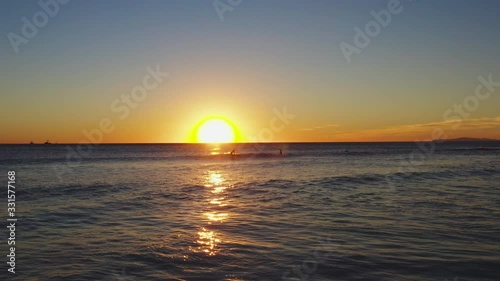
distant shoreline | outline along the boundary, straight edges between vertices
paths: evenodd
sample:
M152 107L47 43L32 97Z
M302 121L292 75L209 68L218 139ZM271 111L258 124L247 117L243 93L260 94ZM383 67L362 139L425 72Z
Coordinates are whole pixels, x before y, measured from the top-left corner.
M495 139L481 138L473 138L461 137L463 138L446 139L442 139L432 140L435 142L493 142L500 141L500 140Z

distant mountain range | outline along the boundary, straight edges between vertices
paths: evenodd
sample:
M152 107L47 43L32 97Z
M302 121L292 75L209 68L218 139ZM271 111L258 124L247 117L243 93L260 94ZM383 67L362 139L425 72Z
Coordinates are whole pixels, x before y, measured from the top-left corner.
M496 139L481 138L477 138L461 137L462 138L444 139L435 140L433 141L448 142L485 142L496 141L500 141Z

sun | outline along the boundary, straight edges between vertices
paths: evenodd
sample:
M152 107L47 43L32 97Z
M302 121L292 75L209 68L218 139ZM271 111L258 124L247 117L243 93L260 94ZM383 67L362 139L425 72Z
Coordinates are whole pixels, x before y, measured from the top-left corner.
M210 118L202 123L197 129L196 134L196 138L197 142L202 143L230 143L235 141L235 132L233 126L225 120L220 118Z

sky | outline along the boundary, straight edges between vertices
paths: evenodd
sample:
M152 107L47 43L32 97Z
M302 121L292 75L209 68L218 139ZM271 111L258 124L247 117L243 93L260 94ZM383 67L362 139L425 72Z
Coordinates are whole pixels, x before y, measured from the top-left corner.
M318 0L314 1L282 0L213 0L129 1L68 0L14 1L0 0L0 143L21 143L50 141L61 143L76 143L91 140L107 143L140 143L189 142L197 125L210 117L223 117L237 129L238 141L280 142L373 141L415 141L439 138L471 137L500 138L500 31L500 1L420 0Z

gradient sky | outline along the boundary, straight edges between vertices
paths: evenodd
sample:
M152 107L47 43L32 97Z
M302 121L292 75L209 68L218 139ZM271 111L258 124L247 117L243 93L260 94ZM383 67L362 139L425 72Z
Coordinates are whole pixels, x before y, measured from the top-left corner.
M492 75L492 80L500 82L500 1L401 0L402 12L392 16L391 22L348 64L339 46L343 42L354 44L355 26L363 28L373 18L369 11L386 9L389 1L335 0L300 1L292 0L245 0L231 11L225 13L222 22L211 1L122 1L75 0L60 6L59 12L15 53L7 35L11 32L22 36L23 16L30 20L41 8L37 1L4 1L0 3L0 106L0 143L26 143L30 141L77 142L87 140L81 131L97 129L102 118L109 118L115 126L114 132L103 134L103 142L186 142L197 123L209 116L221 116L230 120L240 130L240 141L409 141L429 139L434 128L444 129L447 137L479 137L500 138L500 86L460 123L443 120L443 113L473 94L479 82L478 77ZM122 95L130 95L131 89L141 85L147 66L158 66L170 75L122 120L119 114L111 110L111 104ZM280 131L274 131L272 137L262 133L269 128L277 110L285 108L296 116Z

